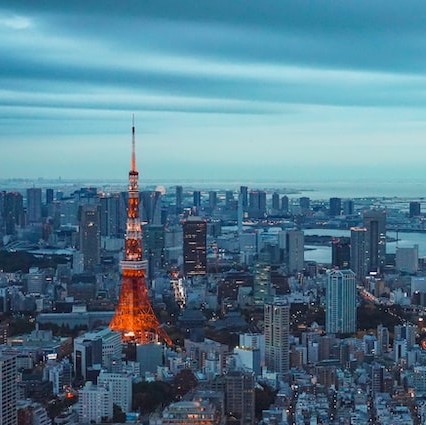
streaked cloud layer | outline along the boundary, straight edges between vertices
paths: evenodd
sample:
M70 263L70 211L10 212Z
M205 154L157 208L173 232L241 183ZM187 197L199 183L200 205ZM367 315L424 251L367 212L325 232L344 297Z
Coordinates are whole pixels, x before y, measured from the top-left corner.
M43 176L122 178L128 162L130 112L136 112L141 166L147 178L254 178L296 179L301 178L335 178L349 170L373 177L394 176L396 167L401 170L401 177L421 177L426 129L426 8L422 1L346 1L224 0L60 2L6 1L0 5L0 145L0 177Z

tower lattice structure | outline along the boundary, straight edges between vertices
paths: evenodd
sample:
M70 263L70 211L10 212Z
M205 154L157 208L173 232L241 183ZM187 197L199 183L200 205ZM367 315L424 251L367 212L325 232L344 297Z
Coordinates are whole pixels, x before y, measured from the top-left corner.
M127 221L125 241L125 252L124 259L121 263L122 273L122 279L119 300L116 310L110 325L110 329L121 333L123 342L134 342L140 344L145 344L161 340L172 346L172 341L163 329L153 310L149 297L145 276L147 262L143 260L142 227L139 212L139 193L138 182L139 174L136 167L135 142L135 127L133 122L132 131L132 147L131 166L129 174Z

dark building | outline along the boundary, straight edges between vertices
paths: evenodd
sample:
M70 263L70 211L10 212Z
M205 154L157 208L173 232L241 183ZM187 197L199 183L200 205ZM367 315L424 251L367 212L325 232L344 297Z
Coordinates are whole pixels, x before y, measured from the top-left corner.
M229 416L236 419L235 424L242 425L255 425L255 377L253 372L239 371L231 371L225 375L225 391L226 413Z
M289 198L287 196L283 196L281 199L281 208L282 212L287 213L289 210Z
M14 192L3 193L3 223L5 234L12 235L16 233L16 226L24 226L24 216L23 197L20 193Z
M303 212L308 211L310 208L310 198L308 197L301 197L299 200L299 205L302 211Z
M46 205L53 203L54 199L54 190L51 188L47 188L46 191Z
M417 217L421 215L421 206L420 202L412 201L414 202L410 202L409 207L409 214L410 218Z
M100 228L101 236L112 237L123 237L124 233L122 228L120 228L120 198L119 194L115 195L100 197Z
M332 216L332 217L341 215L342 207L342 203L340 198L334 197L329 199L329 215Z
M42 192L41 188L31 188L27 190L27 219L28 223L40 223L42 219Z
M215 191L210 191L209 194L209 207L212 209L216 208L217 204L217 192Z
M249 195L249 216L252 218L264 218L266 211L266 192L262 191L251 191Z
M80 207L79 212L80 234L80 251L82 252L84 259L84 270L91 271L100 263L100 249L101 245L100 226L100 221L99 206L87 204Z
M140 194L140 214L142 222L145 222L149 224L161 224L161 193L158 191L142 191Z
M276 211L280 210L280 201L279 194L276 192L275 191L272 195L272 208L275 212Z
M200 207L201 205L201 192L199 191L194 191L193 194L193 206L196 207Z
M332 266L341 269L346 269L350 268L351 243L350 238L348 237L343 237L339 238L334 238L332 241Z
M207 234L207 225L206 221L198 217L190 216L183 224L183 252L184 258L183 271L185 276L204 275L207 273L207 251L206 247L207 241L206 242Z
M144 257L148 262L148 279L153 280L155 271L162 267L164 262L164 238L165 240L164 227L161 225L156 225L151 224L143 226L143 234L142 235L143 239Z
M246 186L240 186L240 193L242 197L242 205L245 210L248 206L248 187Z
M346 216L355 214L354 213L354 202L351 200L345 200L343 203L343 214Z
M367 272L377 272L382 273L384 269L386 260L386 210L368 210L364 212L363 220L364 218L364 226L367 230L366 237L367 265Z
M182 209L183 203L183 187L178 185L179 186L176 186L175 196L176 210L177 213L180 213Z

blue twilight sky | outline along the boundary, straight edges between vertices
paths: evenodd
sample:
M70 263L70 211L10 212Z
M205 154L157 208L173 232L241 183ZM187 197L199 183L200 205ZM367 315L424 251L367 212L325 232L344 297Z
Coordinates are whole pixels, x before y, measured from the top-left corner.
M310 180L350 178L381 178L422 179L426 172L426 6L424 0L170 0L36 1L2 0L0 9L0 177L126 178L129 163L131 112L136 114L139 167L144 177L150 179L249 179Z

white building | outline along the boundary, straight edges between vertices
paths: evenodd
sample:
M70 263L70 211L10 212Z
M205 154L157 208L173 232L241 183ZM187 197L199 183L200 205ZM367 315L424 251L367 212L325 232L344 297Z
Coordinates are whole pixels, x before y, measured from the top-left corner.
M356 302L356 282L355 273L351 270L335 270L327 272L326 297L326 333L352 333L356 331L356 311L357 307Z
M127 413L131 411L132 403L132 377L130 374L122 373L109 373L102 370L98 378L98 386L104 386L109 389L112 394L112 402L117 405L120 406L123 412Z
M79 420L80 423L99 423L112 418L113 414L113 405L112 392L107 388L103 386L95 386L89 380L82 389L79 390L79 400L78 404Z

